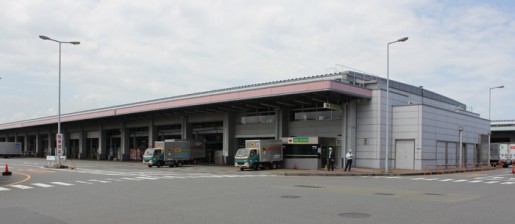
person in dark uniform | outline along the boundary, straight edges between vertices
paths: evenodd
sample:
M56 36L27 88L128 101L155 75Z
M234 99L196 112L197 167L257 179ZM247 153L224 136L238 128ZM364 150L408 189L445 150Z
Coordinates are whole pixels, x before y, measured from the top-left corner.
M330 171L334 171L335 155L335 151L334 153L331 147L329 148L328 159L328 166L327 170Z

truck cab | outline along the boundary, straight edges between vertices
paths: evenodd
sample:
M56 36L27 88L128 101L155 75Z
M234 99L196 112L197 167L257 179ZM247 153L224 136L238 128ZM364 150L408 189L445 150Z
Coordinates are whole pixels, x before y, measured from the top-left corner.
M155 165L158 167L162 166L163 154L161 149L149 148L147 148L144 153L143 158L143 163L151 167Z
M245 168L251 168L256 171L259 167L259 163L258 165L259 159L259 154L257 149L253 148L247 149L249 148L242 148L237 151L235 157L235 166L239 167L242 172Z

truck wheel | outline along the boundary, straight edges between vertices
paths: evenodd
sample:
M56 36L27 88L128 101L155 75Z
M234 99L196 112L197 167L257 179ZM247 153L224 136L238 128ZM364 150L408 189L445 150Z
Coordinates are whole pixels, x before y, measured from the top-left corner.
M271 166L271 169L276 169L277 167L277 165L274 161Z
M244 168L242 167L240 167L240 171L244 171Z
M159 169L162 165L162 162L160 161L159 162L158 161L156 165Z
M152 165L149 164L148 167L151 168L152 168Z
M183 162L181 161L177 161L177 167L182 167L183 166Z
M175 165L176 164L172 162L169 166L170 167L174 167Z
M259 168L259 167L258 163L254 163L252 166L253 171L254 170L258 170Z

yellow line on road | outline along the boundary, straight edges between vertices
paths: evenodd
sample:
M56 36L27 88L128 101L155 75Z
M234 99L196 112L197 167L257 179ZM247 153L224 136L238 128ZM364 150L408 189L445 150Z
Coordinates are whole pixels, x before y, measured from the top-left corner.
M25 177L26 178L22 180L14 183L8 184L6 185L14 185L22 183L31 179L31 175L22 173L14 172L12 173L15 174L24 175Z

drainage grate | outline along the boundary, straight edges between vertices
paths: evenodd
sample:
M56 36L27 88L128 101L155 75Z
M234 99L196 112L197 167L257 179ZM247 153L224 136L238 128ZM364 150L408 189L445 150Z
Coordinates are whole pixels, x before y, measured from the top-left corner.
M388 196L393 196L396 194L390 193L375 193L375 195Z
M302 196L292 195L284 195L280 197L283 198L287 198L292 199L299 198Z
M348 212L350 213L342 213L338 215L338 216L346 218L367 218L371 216L370 214L366 213Z
M324 187L318 186L304 185L294 185L294 187L305 188L322 188Z

